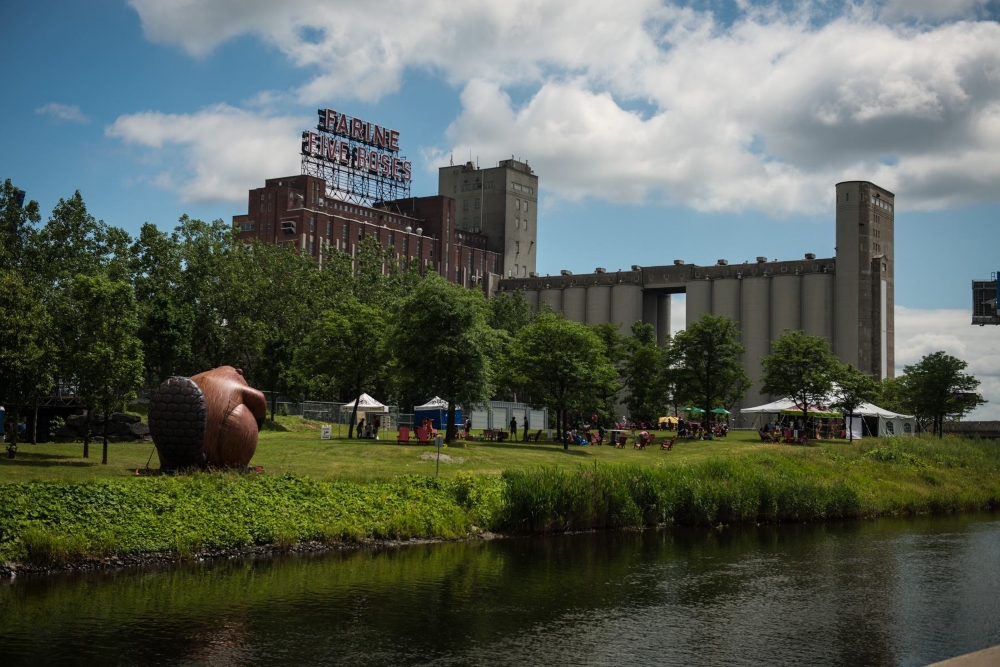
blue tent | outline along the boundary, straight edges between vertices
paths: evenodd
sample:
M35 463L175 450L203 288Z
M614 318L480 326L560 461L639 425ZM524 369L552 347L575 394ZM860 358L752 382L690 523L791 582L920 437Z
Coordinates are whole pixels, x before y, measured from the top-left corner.
M435 397L425 404L414 408L414 426L418 427L422 425L424 419L430 419L434 428L438 430L443 430L447 422L447 418L448 402L438 397ZM455 425L461 429L463 419L460 406L456 406L455 415Z

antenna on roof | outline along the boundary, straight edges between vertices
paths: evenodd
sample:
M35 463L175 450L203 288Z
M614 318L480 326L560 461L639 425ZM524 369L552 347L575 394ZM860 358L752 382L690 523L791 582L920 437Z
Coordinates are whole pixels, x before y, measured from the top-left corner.
M453 161L453 150L450 154L450 166L453 166L454 162Z

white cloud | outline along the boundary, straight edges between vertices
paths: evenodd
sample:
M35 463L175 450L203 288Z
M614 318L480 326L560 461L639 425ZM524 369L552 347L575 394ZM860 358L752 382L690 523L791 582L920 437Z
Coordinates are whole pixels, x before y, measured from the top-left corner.
M1000 330L996 327L980 327L971 325L971 312L967 310L927 309L916 309L897 306L895 314L896 370L897 375L903 374L903 366L915 364L928 354L938 351L943 351L969 363L966 372L973 374L982 383L978 391L990 402L975 411L968 419L1000 419Z
M89 122L89 118L84 114L78 106L52 102L35 109L35 113L41 115L46 115L58 122L68 122L85 123Z
M944 17L980 12L981 0L891 0L883 5L847 4L838 16L818 18L828 3L805 3L788 14L771 4L761 7L739 2L737 21L721 25L713 14L650 0L630 2L512 0L506 3L382 0L360 4L344 1L131 0L149 39L175 44L200 57L224 41L242 34L256 35L312 76L293 93L308 105L355 98L371 102L398 90L408 68L430 71L462 89L462 112L448 131L447 144L427 152L431 168L443 163L449 153L481 155L485 162L515 153L545 172L548 192L570 199L593 196L616 201L658 199L708 211L760 210L776 216L827 212L834 182L850 179L873 180L898 194L900 211L998 200L1000 182L1000 24L987 21L925 24L884 20L901 14ZM511 90L527 99L512 103Z
M184 165L156 173L152 178L154 185L179 192L183 201L245 201L249 188L262 185L265 178L299 173L299 136L302 128L307 126L308 120L300 117L276 116L250 112L225 105L216 105L192 114L167 114L149 111L121 116L105 130L107 135L158 153L171 148L179 149Z

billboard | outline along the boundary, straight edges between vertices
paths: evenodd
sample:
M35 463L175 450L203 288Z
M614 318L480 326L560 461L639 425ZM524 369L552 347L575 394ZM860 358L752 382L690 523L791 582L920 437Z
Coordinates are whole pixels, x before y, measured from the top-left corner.
M409 197L412 177L412 163L399 155L399 131L328 109L318 109L319 121L315 129L302 132L302 174L323 178L326 182L328 198L351 201L368 206L374 202Z
M972 281L973 301L973 309L972 324L981 326L988 325L1000 325L997 308L997 273L993 273L990 280L976 280Z

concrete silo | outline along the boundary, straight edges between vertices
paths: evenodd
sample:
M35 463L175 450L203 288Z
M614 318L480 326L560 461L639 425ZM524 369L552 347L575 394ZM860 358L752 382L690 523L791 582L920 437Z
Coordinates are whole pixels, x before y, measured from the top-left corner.
M771 296L771 277L750 277L742 280L741 328L742 334L741 341L746 349L744 361L746 371L754 383L748 390L744 399L741 403L741 407L751 407L763 404L769 400L761 391L762 364L760 359L770 354Z
M530 289L524 291L524 298L528 305L531 312L538 312L539 294L538 290Z
M663 346L671 333L670 329L671 323L671 299L669 295L663 295L661 294L656 296L658 301L657 308L657 324L656 328L658 345Z
M694 280L686 283L686 326L690 326L698 321L703 314L712 314L712 283L708 280Z
M771 280L771 340L777 340L783 334L785 329L801 330L801 278L796 275L776 275Z
M725 278L712 281L712 314L716 316L723 316L729 318L739 327L740 323L740 316L741 280L734 278Z
M541 290L539 297L539 307L543 304L548 304L551 308L553 312L558 313L562 312L562 290L557 287L548 287Z
M574 322L585 323L586 300L587 288L582 286L571 286L565 288L563 291L562 311L565 318Z
M832 274L813 273L803 276L802 317L802 328L805 333L812 336L821 336L832 342L833 338L833 321L835 280Z
M595 284L586 287L586 324L593 325L606 323L611 321L611 295L612 289L610 285L606 284Z
M619 332L625 335L631 335L631 327L634 322L641 320L642 310L641 288L636 284L622 282L615 284L612 289L612 323L620 325Z

